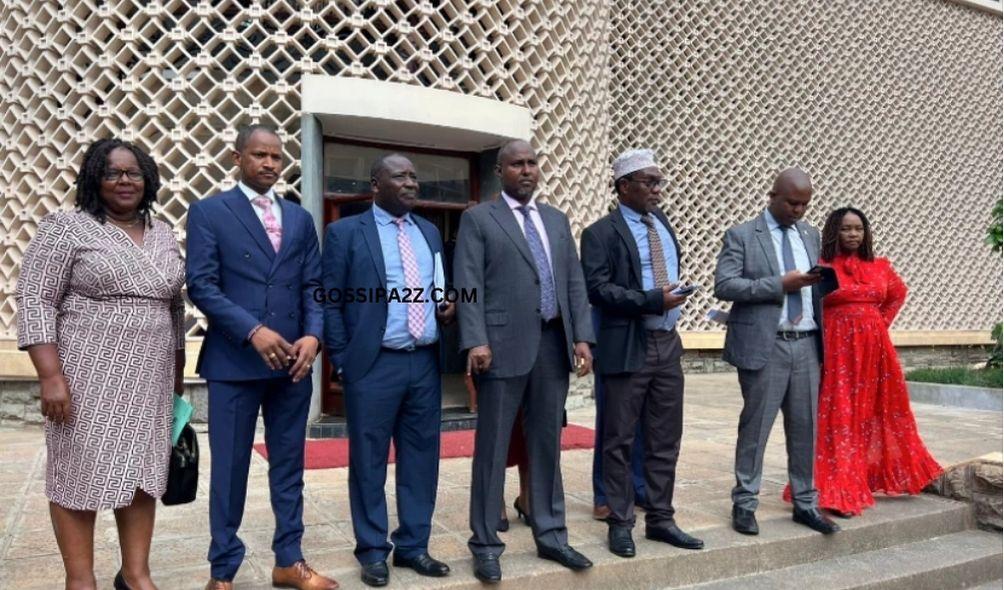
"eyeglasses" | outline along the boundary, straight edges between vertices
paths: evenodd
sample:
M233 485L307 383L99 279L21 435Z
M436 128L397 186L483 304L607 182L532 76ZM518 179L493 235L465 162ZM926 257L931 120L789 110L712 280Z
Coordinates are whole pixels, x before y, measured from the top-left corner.
M134 182L143 181L143 173L137 170L126 170L108 169L103 176L103 180L107 182L117 182L124 176L129 180Z
M644 179L628 178L628 182L636 182L645 186L651 190L655 190L657 189L661 190L667 187L670 182L664 178L650 178Z

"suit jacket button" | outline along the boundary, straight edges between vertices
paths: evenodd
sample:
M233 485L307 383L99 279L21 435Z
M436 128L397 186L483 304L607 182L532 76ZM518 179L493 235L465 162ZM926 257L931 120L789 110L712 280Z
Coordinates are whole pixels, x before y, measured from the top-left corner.
M293 318L295 317L295 313L293 312L289 312L288 315L289 318Z
M272 317L275 317L276 313L275 312L271 312L268 314Z
M250 252L244 252L243 256L245 259L249 259L251 256Z

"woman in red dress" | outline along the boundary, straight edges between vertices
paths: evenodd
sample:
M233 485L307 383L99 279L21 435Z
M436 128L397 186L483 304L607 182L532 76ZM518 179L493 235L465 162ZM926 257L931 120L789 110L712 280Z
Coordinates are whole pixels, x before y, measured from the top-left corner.
M836 270L839 288L823 300L824 358L818 405L818 424L815 463L815 482L819 492L819 506L842 516L860 515L863 509L874 505L873 492L883 492L890 495L917 494L943 471L925 447L918 433L902 371L887 330L905 301L907 289L886 258L873 257L871 230L866 216L855 208L840 208L830 214L823 229L821 260Z

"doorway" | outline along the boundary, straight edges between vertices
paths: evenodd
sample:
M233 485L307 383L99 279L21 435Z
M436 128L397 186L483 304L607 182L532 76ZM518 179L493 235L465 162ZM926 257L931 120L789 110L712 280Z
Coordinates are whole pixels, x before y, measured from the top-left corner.
M403 154L413 162L419 177L419 203L413 212L434 223L443 238L446 269L452 269L454 248L461 215L465 209L480 202L479 153L416 148L325 137L323 148L323 170L324 224L368 211L372 204L370 184L370 165L378 156L391 152ZM451 412L473 413L475 409L473 386L465 375L465 360L458 350L459 338L458 327L456 323L440 330L440 356L444 414ZM321 379L321 413L330 418L340 418L345 416L343 391L325 355Z

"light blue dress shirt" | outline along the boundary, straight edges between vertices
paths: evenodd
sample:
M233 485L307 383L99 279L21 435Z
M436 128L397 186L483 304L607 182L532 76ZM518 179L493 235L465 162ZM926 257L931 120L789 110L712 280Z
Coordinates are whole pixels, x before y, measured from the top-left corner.
M622 204L618 204L637 245L642 269L642 288L647 291L655 288L655 281L648 238L648 227L641 219L641 214ZM679 279L679 259L675 244L666 226L656 217L652 215L657 232L661 242L670 283L676 283ZM649 330L672 330L680 317L681 311L679 306L658 315L648 315L645 319L645 327Z
M406 294L405 288L421 287L425 319L423 336L417 340L408 332L407 315L408 304L401 301L388 301L387 321L382 346L394 349L404 349L432 344L437 341L438 335L435 314L435 304L430 297L434 279L434 258L430 247L424 235L410 214L405 215L405 230L409 238L419 269L421 285L406 285L403 265L398 244L398 227L393 216L385 210L374 204L372 209L379 235L386 273L388 296L396 290L399 296L403 298ZM414 290L410 296L415 297Z
M787 318L787 297L784 298L784 302L780 313L778 331L810 331L818 328L813 316L812 287L803 287L800 291L803 313L797 324L793 325ZM808 271L814 265L810 260L797 225L788 230L796 269L803 273ZM771 235L779 271L782 276L785 274L783 256L783 232L779 224L769 211L765 209L764 214L766 223Z

